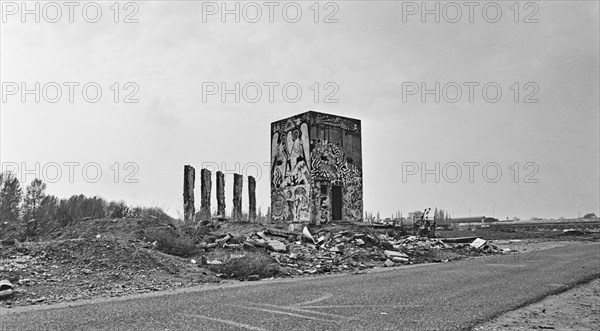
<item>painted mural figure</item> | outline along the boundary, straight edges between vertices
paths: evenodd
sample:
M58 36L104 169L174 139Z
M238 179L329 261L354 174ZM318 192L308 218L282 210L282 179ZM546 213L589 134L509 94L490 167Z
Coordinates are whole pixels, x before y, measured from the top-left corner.
M288 157L285 144L285 140L278 133L274 133L272 141L272 154L273 156L271 161L272 169L272 184L276 187L280 187L286 177L287 173Z
M281 194L277 195L273 198L272 209L273 217L276 219L283 219L288 217L288 212L287 205L285 199Z
M300 159L304 160L306 165L309 158L309 152L310 148L308 136L308 127L306 123L302 123L300 127L301 132L297 129L288 132L287 136L288 140L288 153L289 157L290 169L296 169L296 165Z
M294 214L294 222L300 222L309 218L309 211L308 204L309 200L307 195L308 193L305 187L300 186L295 189L294 196L294 203L295 207Z
M290 173L290 174L284 181L285 186L297 185L304 184L308 184L309 182L310 174L308 168L305 161L303 157L299 157L296 164Z
M292 132L288 132L288 149L290 157L288 160L291 169L295 169L295 167L298 157L304 154L299 138L299 130L296 129Z

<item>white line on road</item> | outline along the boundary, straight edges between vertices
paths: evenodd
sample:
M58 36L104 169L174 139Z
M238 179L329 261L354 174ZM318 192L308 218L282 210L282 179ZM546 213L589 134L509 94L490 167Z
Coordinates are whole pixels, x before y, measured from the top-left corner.
M287 315L297 317L325 322L336 322L338 321L329 320L303 315L287 312L275 310L246 306L237 306L240 307L250 309L267 312L271 313Z
M285 309L303 313L307 313L312 314L325 316L332 317L334 318L347 320L352 318L340 315L321 312L304 309L302 309L307 307L284 306L279 306L267 304L261 304L261 305L273 308Z
M293 307L294 306L301 306L308 305L322 301L323 301L332 297L334 295L331 293L326 293L326 294L319 298L303 302L290 305Z
M329 308L353 308L374 307L379 307L400 308L408 308L417 307L420 305L392 305L384 304L382 305L339 305L317 306L303 306L302 308L306 309L310 308L314 309Z
M225 320L217 318L210 317L202 315L191 314L179 313L179 315L182 315L190 317L204 319L218 322L250 330L261 331L268 331L265 329L261 328L229 320Z

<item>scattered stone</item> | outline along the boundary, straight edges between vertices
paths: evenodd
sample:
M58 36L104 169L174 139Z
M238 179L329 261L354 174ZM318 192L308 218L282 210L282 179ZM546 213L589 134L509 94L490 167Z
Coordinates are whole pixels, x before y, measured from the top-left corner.
M388 259L384 262L384 266L386 267L390 267L394 266L394 262Z
M4 279L5 280L0 280L0 299L4 299L10 297L13 293L13 285L8 280Z
M15 245L16 242L15 239L5 239L0 242L2 245L11 246L11 245Z
M23 278L25 279L20 279L18 282L19 285L30 285L31 281L31 279L27 278Z
M225 234L225 236L221 238L216 240L215 243L217 243L217 245L223 244L225 243L232 238L228 233L226 236Z
M40 297L32 300L33 303L40 303L45 301L48 299L44 296L42 297Z
M217 260L208 260L207 259L206 264L210 265L214 265L223 264L223 261Z

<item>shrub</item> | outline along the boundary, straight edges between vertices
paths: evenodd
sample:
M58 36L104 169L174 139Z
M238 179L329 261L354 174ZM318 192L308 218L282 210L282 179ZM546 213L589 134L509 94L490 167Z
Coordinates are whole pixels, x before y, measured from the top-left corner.
M198 251L192 240L190 238L182 236L170 227L166 228L157 228L144 231L144 235L147 241L152 242L156 241L157 249L166 254L184 257L195 255Z
M257 275L261 278L273 277L279 273L279 266L276 261L265 253L260 251L258 252L247 252L244 257L232 259L222 264L209 265L208 268L216 272L221 273L230 278L245 279L249 276L253 275Z
M111 218L123 218L128 217L130 213L130 209L126 204L126 203L122 201L116 202L117 201L112 201L107 204L106 211L106 215Z

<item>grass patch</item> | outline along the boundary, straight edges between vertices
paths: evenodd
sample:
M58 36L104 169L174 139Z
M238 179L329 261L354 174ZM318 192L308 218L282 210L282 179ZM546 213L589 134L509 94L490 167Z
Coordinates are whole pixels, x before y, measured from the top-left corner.
M276 276L279 272L279 264L272 258L263 252L247 252L244 257L232 259L222 264L209 265L208 268L215 272L223 274L228 278L245 279L252 275L257 275L261 278L268 278Z
M183 257L187 257L195 255L198 251L198 250L192 239L184 235L180 234L168 227L164 228L157 228L144 231L145 239L150 242L156 241L156 248L160 251L167 254Z

